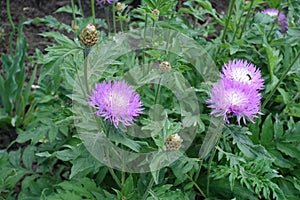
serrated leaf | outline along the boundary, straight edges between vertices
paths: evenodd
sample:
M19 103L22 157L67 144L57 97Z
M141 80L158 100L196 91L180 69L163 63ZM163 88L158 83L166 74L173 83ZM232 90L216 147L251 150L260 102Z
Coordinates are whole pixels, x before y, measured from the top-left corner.
M76 4L74 7L74 13L72 7L68 5L64 6L63 6L57 9L54 13L58 13L63 12L72 14L75 13L77 15L82 16L82 13L77 6Z
M300 152L297 147L293 144L287 143L276 143L276 145L277 149L284 153L285 154L297 159L300 158Z
M246 133L242 133L235 131L231 131L231 135L232 133L234 143L236 143L238 147L245 156L252 158L259 158L268 159L272 159L272 157L264 147L260 145L254 145L250 139L244 134Z

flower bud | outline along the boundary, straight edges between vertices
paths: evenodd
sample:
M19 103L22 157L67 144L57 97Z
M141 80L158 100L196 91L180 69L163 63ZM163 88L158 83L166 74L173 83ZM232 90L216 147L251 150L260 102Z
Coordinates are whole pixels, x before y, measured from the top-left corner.
M164 73L167 72L171 70L171 66L169 62L165 61L163 62L159 65L159 66L163 73L164 71Z
M176 133L177 134L174 134L170 136L166 139L165 145L167 150L170 151L175 151L179 150L183 141L180 136Z
M80 39L83 44L87 46L94 46L98 41L98 33L94 25L92 24L88 24L82 31L80 35Z
M73 24L72 27L73 30L76 30L80 27L76 24Z
M116 5L116 9L117 11L121 11L123 6L122 7L122 3L118 2Z
M160 12L158 9L154 9L152 12L152 14L153 14L157 16L159 16Z

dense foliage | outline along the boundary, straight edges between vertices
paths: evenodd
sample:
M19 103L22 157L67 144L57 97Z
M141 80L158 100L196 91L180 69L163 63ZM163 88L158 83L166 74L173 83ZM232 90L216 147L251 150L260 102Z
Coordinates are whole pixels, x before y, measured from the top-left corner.
M91 1L91 17L84 16L80 3L71 0L69 5L56 10L74 16L72 24L64 24L51 16L47 16L20 23L11 53L1 55L0 84L0 135L17 133L17 138L5 148L0 150L0 199L54 199L121 199L153 200L196 199L300 199L300 191L300 15L300 0L231 0L226 14L218 13L207 0L143 0L141 5L133 8L128 6L132 1ZM259 70L264 81L257 117L240 123L229 112L225 112L228 120L210 115L212 109L208 107L212 89L220 78L223 65L235 59L245 60L255 65ZM40 34L55 40L54 44L46 48L44 53L37 49L33 56L27 56L27 42L22 33L23 24L41 23L46 26L59 28L57 32L45 32ZM262 12L267 8L277 9L275 17ZM282 14L286 17L287 31L282 29L283 22L277 20ZM95 18L95 12L106 12L107 19ZM126 110L124 100L136 103ZM127 81L119 85L111 86L111 81ZM62 33L72 33L73 37L68 37ZM96 28L91 30L84 29L92 25Z

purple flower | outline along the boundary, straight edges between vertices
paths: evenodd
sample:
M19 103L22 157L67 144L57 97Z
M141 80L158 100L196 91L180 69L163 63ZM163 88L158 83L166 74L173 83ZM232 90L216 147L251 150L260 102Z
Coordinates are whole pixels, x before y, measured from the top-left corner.
M107 5L111 4L115 2L118 2L118 0L98 0L100 1L96 2L96 5L102 7L103 5Z
M287 20L285 16L281 11L279 14L278 23L281 27L281 32L283 33L287 33L285 32L289 29L288 28ZM273 17L273 16L277 16L278 15L278 11L277 9L273 9L269 8L261 12L264 14L266 14Z
M242 118L245 125L246 123L246 117L253 123L255 123L253 118L257 118L257 114L262 114L260 111L261 95L255 88L250 85L230 80L231 79L220 79L212 89L211 94L211 98L206 102L211 105L207 106L214 110L209 114L218 117L223 117L224 121L229 123L228 116L237 116L237 120L239 125Z
M108 120L113 123L116 128L118 127L120 122L125 126L129 126L133 124L134 118L141 114L143 109L139 94L135 91L124 81L114 81L113 83L109 80L107 84L105 80L104 82L96 84L94 91L92 89L92 95L88 97L90 101L89 104L93 107L97 109L96 114L99 116L104 117L104 120Z
M255 67L255 65L244 60L232 60L234 61L229 61L229 63L224 65L222 68L221 78L223 79L227 79L241 83L246 84L256 89L257 90L261 90L263 87L263 80L261 76L260 70Z

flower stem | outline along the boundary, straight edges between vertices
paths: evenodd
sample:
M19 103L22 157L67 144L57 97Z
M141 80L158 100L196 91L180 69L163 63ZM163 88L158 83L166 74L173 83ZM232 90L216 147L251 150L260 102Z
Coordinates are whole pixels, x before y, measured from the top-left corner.
M109 8L107 7L103 8L105 9L106 23L107 21L108 31L108 36L110 32L110 27L109 14Z
M121 16L121 19L119 16L119 21L121 32L124 32L123 24L123 20Z
M207 178L207 189L206 187L207 191L206 192L207 196L209 196L210 190L210 179L211 165L214 157L216 153L217 148L216 149L216 145L217 147L219 142L220 141L220 137L219 137L211 155L208 163L208 167Z
M95 26L95 4L94 0L91 0L91 7L92 13L93 23Z
M146 74L145 65L145 56L146 40L146 33L147 27L148 15L146 12L145 21L144 31L143 38L143 54L142 58L143 62L143 67L142 72L143 70L143 76L147 75Z
M198 185L192 178L193 177L190 177L187 173L186 175L197 189L200 193L202 196L202 197L206 198L206 196L202 190Z
M254 1L255 0L251 0L251 2L250 7L248 11L244 22L240 33L238 38L240 39L241 38L244 31L246 25L249 18L250 14Z
M86 89L86 93L89 94L89 90L88 77L88 65L87 67L88 61L88 56L90 49L90 47L85 47L84 52L84 82Z
M84 18L84 13L82 7L81 0L78 0L79 9L80 9L82 17Z
M225 38L227 31L229 23L232 13L235 1L236 0L232 0L230 1L229 10L229 14L227 19L226 22L222 36L221 42L222 41L223 42L225 42Z
M146 200L147 197L149 192L152 187L154 182L154 178L152 177L149 184L148 185L148 186L145 192L142 197L142 200Z
M263 104L262 103L261 109L263 109L270 100L277 89L281 83L286 77L288 73L292 67L299 58L300 54L300 50L297 55L291 63L287 68L285 72L284 72L275 86L267 97Z
M10 0L6 0L7 12L8 17L10 24L12 28L12 31L15 32L15 28L16 29L14 24L12 18L10 10Z
M10 10L10 0L6 0L7 15L11 26L12 30L10 34L9 41L10 51L11 53L13 48L12 45L13 36L14 34L16 29L14 24L12 18Z
M72 25L77 25L76 19L75 10L74 0L71 0L72 14L74 22L74 24Z
M269 41L269 38L275 26L275 25L278 21L281 10L281 6L278 10L278 12L276 18L278 20L274 20L272 24L272 26L268 34L267 35L267 41Z
M116 18L115 14L116 10L115 3L113 3L112 10L113 20L113 24L114 34L116 34Z
M159 81L156 91L154 102L154 106L157 102L158 96L160 92L161 86L161 82L162 78L160 78Z
M122 185L120 181L112 168L108 167L109 171L112 176L114 180L117 184L119 188L122 188Z

